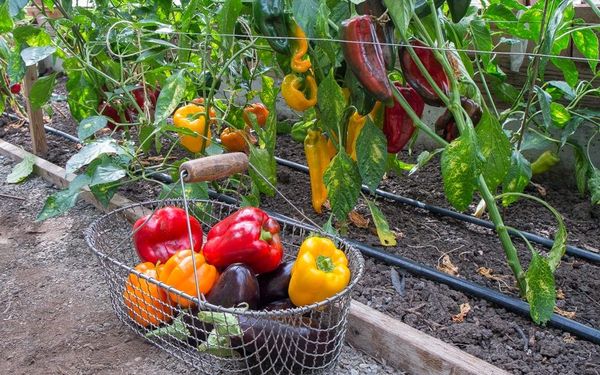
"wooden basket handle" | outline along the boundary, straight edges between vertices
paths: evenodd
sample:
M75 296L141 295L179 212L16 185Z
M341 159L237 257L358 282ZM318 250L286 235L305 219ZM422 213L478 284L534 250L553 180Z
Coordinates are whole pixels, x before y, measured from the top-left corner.
M248 157L245 153L237 152L199 158L185 162L179 167L180 173L184 171L183 181L187 183L195 182L212 181L228 177L236 173L241 173L248 169L249 162Z

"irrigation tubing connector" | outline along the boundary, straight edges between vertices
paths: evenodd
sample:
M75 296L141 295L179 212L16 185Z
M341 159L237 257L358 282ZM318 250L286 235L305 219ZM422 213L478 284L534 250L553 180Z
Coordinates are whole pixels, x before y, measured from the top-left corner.
M470 281L452 276L394 254L367 245L353 240L346 239L347 242L359 250L363 254L383 262L389 265L401 268L419 277L423 277L438 283L443 283L454 289L477 298L481 298L496 304L513 312L530 318L530 305L521 300L507 296L499 292ZM573 334L578 337L587 340L596 344L600 344L600 330L594 328L556 314L553 314L547 325L551 326ZM310 231L316 229L311 226L281 214L269 212L269 215L283 222L302 227ZM209 197L233 205L240 204L237 199L214 191L209 189ZM152 174L152 178L165 183L172 183L173 179L169 175L157 172ZM78 139L61 131L45 126L47 131L79 143ZM278 162L282 161L295 164L300 167L307 168L299 164L278 158Z
M385 199L411 206L423 209L436 214L449 217L493 230L495 226L492 222L444 208L427 204L420 201L398 195L379 189L372 191L363 184L362 191L368 194L374 194ZM595 264L600 264L600 253L596 253L570 245L566 245L566 254L580 258ZM550 248L554 245L554 241L550 239L531 233L508 228L509 233L513 236L520 237L519 233L528 240ZM308 168L301 164L289 160L276 157L277 163L292 169L306 173L308 173Z

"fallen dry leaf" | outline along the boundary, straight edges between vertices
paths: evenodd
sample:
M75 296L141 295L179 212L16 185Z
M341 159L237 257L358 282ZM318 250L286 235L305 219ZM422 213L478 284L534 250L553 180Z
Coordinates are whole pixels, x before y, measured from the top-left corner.
M463 322L466 316L470 311L471 307L469 303L464 303L460 305L460 312L452 317L452 321L456 323L459 323Z
M364 229L369 227L370 221L370 220L366 218L355 210L354 210L349 213L349 218L353 225L359 228L363 228Z
M557 291L556 296L556 298L560 300L564 300L565 299L565 295L562 289L559 288Z
M554 312L560 315L570 319L574 319L576 315L576 312L574 311L569 311L563 310L557 306L554 307Z
M445 254L441 259L441 265L439 261L438 262L437 269L443 272L451 275L456 276L459 274L459 270L451 261L449 255Z
M543 197L545 197L547 195L547 191L546 190L542 185L534 183L535 182L530 182L537 190L539 194Z
M575 343L576 339L576 338L568 333L564 333L566 334L563 337L563 341L568 344L572 344Z
M495 275L493 274L493 270L490 268L485 267L481 267L477 269L478 273L486 278L491 280L504 282L505 280L508 276L504 275Z

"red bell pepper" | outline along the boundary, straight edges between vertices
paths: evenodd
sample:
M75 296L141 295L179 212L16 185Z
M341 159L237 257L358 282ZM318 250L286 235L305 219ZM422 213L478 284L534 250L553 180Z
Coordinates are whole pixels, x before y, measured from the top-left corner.
M221 270L234 263L242 263L249 267L257 274L273 271L280 264L283 254L283 247L279 235L280 227L276 220L272 219L262 210L252 207L244 207L218 223L208 232L206 243L203 250L206 261Z
M399 103L396 100L393 107L387 107L385 110L383 131L387 140L387 151L390 153L396 153L402 150L408 142L415 130L413 121ZM422 97L411 87L404 87L399 83L395 81L395 85L406 100L418 116L421 117L424 109L424 102Z
M165 263L172 255L181 250L191 249L185 210L177 207L165 207L156 211L137 220L133 227L133 240L135 248L140 258L144 262L151 262L155 264L158 262ZM203 233L201 225L197 219L190 215L190 223L194 252L200 252L203 242Z

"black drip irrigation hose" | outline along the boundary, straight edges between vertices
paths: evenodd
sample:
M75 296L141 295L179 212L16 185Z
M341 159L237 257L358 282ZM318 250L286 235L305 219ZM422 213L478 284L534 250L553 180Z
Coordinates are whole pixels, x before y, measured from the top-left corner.
M419 277L423 277L438 283L443 283L454 289L475 297L483 299L496 304L510 311L526 317L530 319L530 305L522 300L507 296L499 292L470 281L452 276L429 267L419 264L400 256L392 254L353 240L342 239L356 248L363 254L383 262L389 265L401 268ZM600 344L600 330L594 328L553 313L548 325L559 329L596 344ZM283 215L267 211L270 216L281 222L303 228L309 231L315 231L316 228ZM232 197L209 190L209 197L236 206L240 202Z
M477 298L483 299L496 304L510 311L530 318L530 306L526 302L503 294L499 292L472 282L449 275L427 266L422 265L397 255L370 246L356 241L345 239L345 241L359 250L363 254L383 262L389 265L401 268L419 277L423 277L438 283L443 283L454 289ZM549 326L559 329L596 344L600 344L600 330L594 328L556 314L553 314L548 323ZM315 231L316 228L286 216L277 213L269 212L269 215L282 222L303 228L309 231ZM234 198L209 189L209 197L233 205L238 205L239 201ZM159 172L151 174L151 177L163 183L174 183L169 175ZM78 142L77 138L52 128L45 126L46 130L50 132Z
M495 226L492 222L443 208L427 204L420 201L387 192L383 190L377 189L373 192L363 184L362 191L369 194L374 194L388 200L423 209L436 214L449 217L490 229L494 230ZM567 244L566 249L566 254L583 259L592 263L600 264L600 253L596 253ZM510 228L508 228L509 233L514 237L518 237L522 236L533 242L544 246L550 248L554 245L554 241L550 239L531 233ZM308 173L308 168L304 165L289 160L276 157L277 163L292 169L306 173Z

